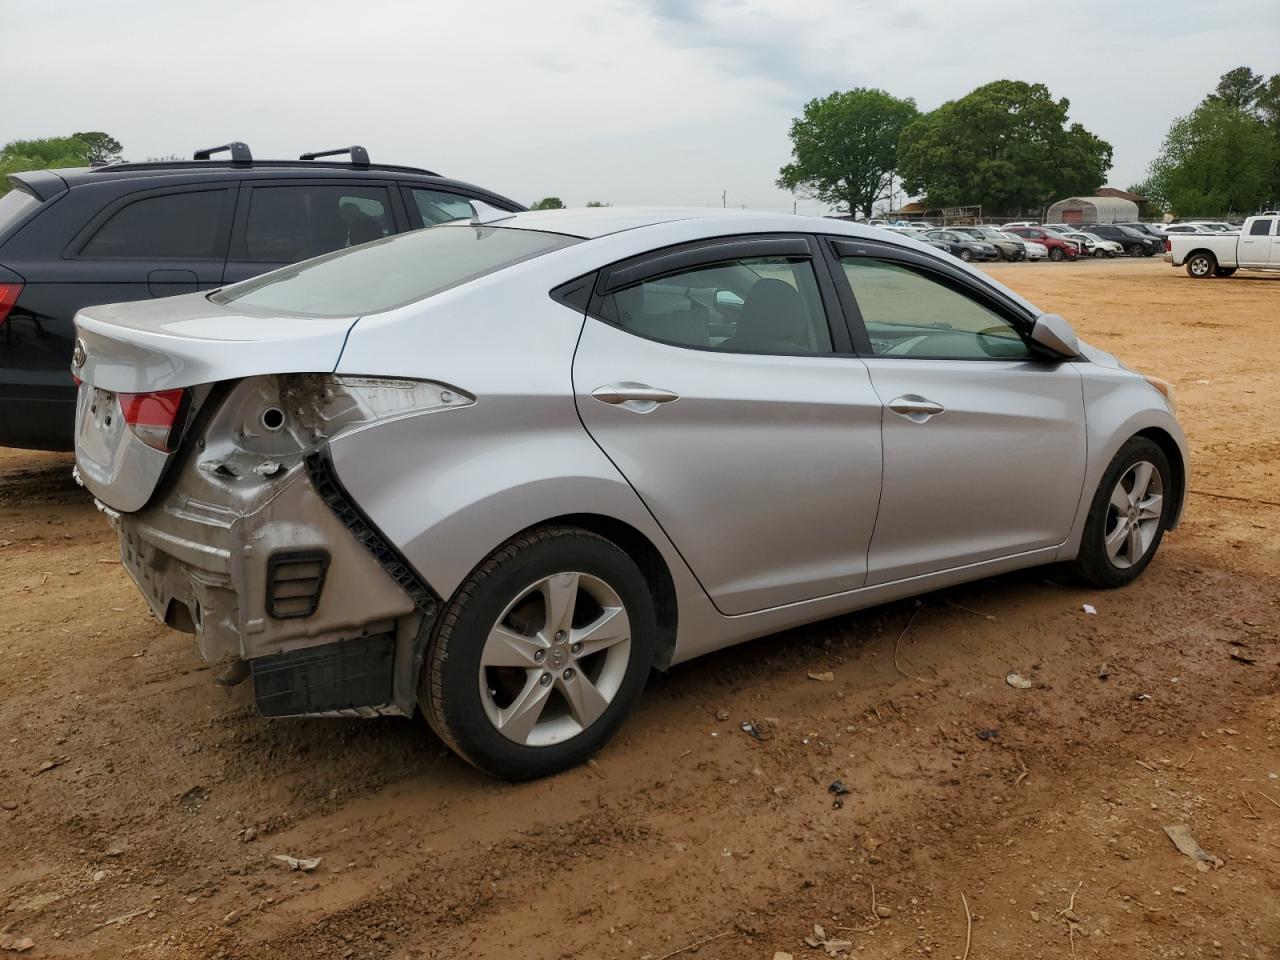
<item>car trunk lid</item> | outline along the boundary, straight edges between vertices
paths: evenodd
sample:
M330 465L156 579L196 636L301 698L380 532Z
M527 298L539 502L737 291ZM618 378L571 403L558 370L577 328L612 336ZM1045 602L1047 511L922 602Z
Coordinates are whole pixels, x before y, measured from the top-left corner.
M133 512L149 501L214 384L258 375L332 372L356 317L320 319L261 314L212 303L204 293L141 302L91 307L78 312L72 371L81 383L77 400L76 451L78 477L100 501L117 511Z

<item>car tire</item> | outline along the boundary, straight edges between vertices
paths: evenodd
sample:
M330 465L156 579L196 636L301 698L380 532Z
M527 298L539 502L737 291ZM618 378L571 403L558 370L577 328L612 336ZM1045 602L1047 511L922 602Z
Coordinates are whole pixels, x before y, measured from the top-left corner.
M1139 257L1144 255L1144 248L1141 244L1133 243L1126 248L1126 252L1132 257Z
M1063 260L1064 254L1061 248L1054 247L1050 249L1048 253L1048 258L1055 262L1059 262Z
M419 682L419 703L432 729L458 755L487 774L513 781L535 779L581 764L614 735L643 691L657 643L656 617L648 583L634 561L611 541L581 528L554 526L523 533L498 548L460 586L443 610L428 645Z
M1102 258L1108 255L1106 251L1099 247L1095 249L1092 255L1095 258Z
M1214 276L1218 267L1216 259L1212 254L1206 251L1197 251L1186 259L1186 272L1193 278L1202 279Z
M961 260L965 262L971 262L973 254L966 248L962 248L958 255Z
M1217 267L1214 271L1214 276L1224 278L1232 276L1236 272L1237 268Z
M1170 465L1162 449L1152 440L1138 435L1126 442L1111 461L1096 490L1085 525L1079 552L1071 567L1073 573L1088 584L1102 588L1117 588L1133 582L1148 566L1159 547L1172 512L1175 492Z

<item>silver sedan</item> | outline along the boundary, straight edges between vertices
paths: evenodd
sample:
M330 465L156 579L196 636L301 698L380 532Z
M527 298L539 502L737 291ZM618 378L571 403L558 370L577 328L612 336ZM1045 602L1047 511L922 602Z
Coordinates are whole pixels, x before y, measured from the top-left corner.
M699 210L604 210L509 214L479 207L472 218L351 248L209 293L87 309L77 317L77 471L119 533L123 562L158 618L195 636L204 657L227 662L226 683L249 677L264 715L424 715L444 741L477 767L512 780L543 775L582 762L616 732L652 670L788 627L1018 568L1066 561L1089 584L1118 588L1138 578L1183 510L1189 458L1169 387L1078 341L1070 326L964 264L908 237L833 220Z

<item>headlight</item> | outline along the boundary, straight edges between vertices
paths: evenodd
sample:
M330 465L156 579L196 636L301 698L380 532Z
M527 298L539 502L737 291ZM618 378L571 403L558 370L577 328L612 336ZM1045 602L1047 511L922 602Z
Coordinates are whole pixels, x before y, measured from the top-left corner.
M1161 393L1165 398L1171 410L1176 412L1176 401L1174 388L1170 382L1158 377L1143 375L1145 380Z

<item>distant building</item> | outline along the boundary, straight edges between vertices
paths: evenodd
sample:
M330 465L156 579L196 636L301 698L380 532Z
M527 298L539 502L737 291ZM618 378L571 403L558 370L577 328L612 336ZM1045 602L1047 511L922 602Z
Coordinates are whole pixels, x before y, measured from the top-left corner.
M1097 197L1112 197L1131 201L1140 207L1147 202L1147 198L1130 192L1111 187L1102 187L1095 191Z
M1051 205L1045 215L1045 223L1087 224L1092 223L1106 224L1139 220L1139 204L1134 196L1111 188L1101 188L1117 195L1104 195L1100 189L1098 197L1074 197L1059 201Z

